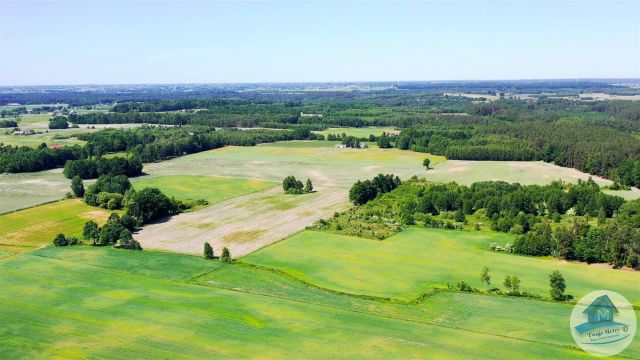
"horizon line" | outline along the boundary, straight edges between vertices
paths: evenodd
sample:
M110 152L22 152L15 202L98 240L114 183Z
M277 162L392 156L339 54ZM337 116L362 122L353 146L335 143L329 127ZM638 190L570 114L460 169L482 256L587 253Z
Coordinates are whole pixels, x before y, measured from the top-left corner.
M78 86L150 86L173 85L265 85L308 84L357 84L386 83L390 84L397 83L450 83L461 82L470 83L474 82L478 83L487 82L550 81L601 81L608 80L612 81L619 80L627 80L640 81L640 76L636 77L588 77L566 78L525 78L503 79L460 79L456 80L450 79L426 80L371 80L339 81L335 80L323 81L268 81L246 82L154 82L110 83L97 83L41 84L32 84L26 85L10 84L8 85L0 84L0 88L36 87L59 86L65 86L69 87Z

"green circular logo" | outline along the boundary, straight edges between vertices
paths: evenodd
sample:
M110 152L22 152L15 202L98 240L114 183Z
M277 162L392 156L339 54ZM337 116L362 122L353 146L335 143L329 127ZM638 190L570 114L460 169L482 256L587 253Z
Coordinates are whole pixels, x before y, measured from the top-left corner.
M607 290L598 290L585 295L574 307L571 315L570 324L571 332L575 341L584 351L597 356L611 356L621 353L633 341L637 327L637 321L635 312L631 304L621 295L615 292Z

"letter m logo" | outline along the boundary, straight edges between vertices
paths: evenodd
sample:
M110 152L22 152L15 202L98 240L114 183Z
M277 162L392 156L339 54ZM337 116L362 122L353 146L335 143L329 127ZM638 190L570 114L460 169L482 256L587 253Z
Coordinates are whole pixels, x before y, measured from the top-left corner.
M602 308L597 310L597 321L612 320L611 317L611 313L609 309L602 309Z

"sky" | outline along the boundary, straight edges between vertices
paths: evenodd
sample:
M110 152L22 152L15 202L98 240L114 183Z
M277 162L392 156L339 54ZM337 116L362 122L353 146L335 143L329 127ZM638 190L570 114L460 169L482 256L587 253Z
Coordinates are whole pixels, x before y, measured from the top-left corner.
M0 85L128 84L181 83L320 82L601 78L640 78L640 0L620 1L525 1L343 1L337 2L283 1L62 1L0 0Z

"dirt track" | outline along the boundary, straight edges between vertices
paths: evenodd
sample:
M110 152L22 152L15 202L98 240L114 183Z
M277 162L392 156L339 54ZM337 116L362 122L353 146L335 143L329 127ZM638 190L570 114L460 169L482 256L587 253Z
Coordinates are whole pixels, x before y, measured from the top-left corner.
M283 195L281 186L228 200L195 212L177 215L163 222L145 226L135 237L145 249L159 249L192 254L202 254L204 241L209 241L217 257L224 246L228 247L233 257L242 256L287 237L303 229L318 219L332 216L335 211L346 208L348 204L347 189L335 187L320 187L316 193L299 195Z

